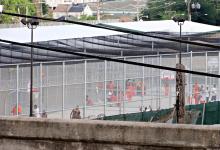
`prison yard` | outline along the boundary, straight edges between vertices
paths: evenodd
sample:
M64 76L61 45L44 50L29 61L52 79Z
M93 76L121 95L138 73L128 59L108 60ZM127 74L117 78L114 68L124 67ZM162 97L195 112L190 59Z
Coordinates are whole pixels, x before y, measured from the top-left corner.
M97 24L92 24L63 20L26 16L21 16L11 13L1 12L6 15L16 15L22 18L20 27L8 28L0 28L0 123L2 129L0 133L0 149L55 149L130 149L219 149L219 140L220 106L219 102L220 94L220 68L219 35L220 27L183 20L179 18L173 18L173 20L128 22ZM41 20L55 22L63 22L58 25L43 26Z
M80 110L82 118L96 118L98 115L105 116L139 112L143 110L154 110L172 108L176 101L176 72L162 69L140 66L105 60L101 60L90 58L86 59L79 56L35 48L33 50L33 83L32 87L33 101L33 106L37 105L40 113L46 112L49 118L62 118L69 119L72 109L78 106ZM42 26L38 26L34 31L34 42L36 46L44 46L63 49L67 51L79 52L87 54L103 56L131 62L137 62L145 64L150 64L175 68L179 60L179 43L171 41L159 39L162 34L168 37L179 36L178 27L171 19L167 21L154 21L142 22L116 23L111 25L122 27L132 27L132 30L140 30L151 35L156 35L161 34L158 39L139 35L119 33L119 32L76 25ZM29 61L30 52L28 47L12 44L8 44L2 43L1 69L0 67L1 76L0 80L1 84L1 116L28 116L30 109L30 65ZM187 70L218 74L219 70L219 52L214 48L182 43L182 62ZM218 78L204 76L193 74L185 74L185 101L186 105L200 104L204 101L210 102L218 100L219 94L219 89ZM183 30L183 38L197 41L202 40L209 42L215 41L219 27L190 22L185 22ZM29 38L30 32L27 27L23 27L18 28L0 29L0 34L2 38L7 40L11 39L17 42L29 42ZM150 27L153 28L155 33L150 32ZM167 29L167 33L160 32ZM88 30L87 34L82 31ZM19 35L22 30L23 35ZM45 36L51 34L55 36ZM15 107L19 107L17 112ZM211 98L216 95L215 99Z

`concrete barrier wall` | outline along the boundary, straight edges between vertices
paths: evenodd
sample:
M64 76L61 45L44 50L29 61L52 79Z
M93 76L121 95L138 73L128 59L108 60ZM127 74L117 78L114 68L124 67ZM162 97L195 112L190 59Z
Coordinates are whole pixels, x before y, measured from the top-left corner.
M220 149L220 126L215 125L213 126L185 125L177 125L156 123L151 123L108 121L77 120L63 120L27 118L0 118L0 150L67 150L127 150L162 149Z

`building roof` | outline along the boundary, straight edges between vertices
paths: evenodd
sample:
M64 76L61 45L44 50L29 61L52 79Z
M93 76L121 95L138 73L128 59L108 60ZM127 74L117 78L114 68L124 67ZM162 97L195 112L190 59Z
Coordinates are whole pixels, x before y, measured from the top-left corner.
M105 36L119 34L119 32L112 31L103 29L94 28L78 25L59 25L57 26L38 26L34 31L34 42L43 42L48 41L65 39L80 38L86 37L101 36ZM23 43L29 43L31 34L30 29L29 29L26 27L21 27L19 28L8 28L0 29L0 35L1 39L4 39L18 42Z
M114 12L119 13L124 12L137 13L137 8L138 6L139 10L145 6L147 1L145 0L138 0L138 2L134 0L118 0L116 1L106 1L101 3L101 10L103 13L110 12ZM94 3L88 3L88 4L93 11L97 11L97 9L98 3L96 2L92 2Z
M70 7L69 12L83 12L84 10L87 5L82 3L77 3L79 4L72 4Z
M55 12L68 12L69 8L70 5L68 4L58 4L58 5L54 11Z
M179 43L160 39L161 36L166 36L174 38L179 37L179 25L171 20L167 20L163 21L155 21L116 23L111 23L107 25L140 31L150 34L158 35L158 38L152 38L148 36L141 36L132 34L128 34L109 30L78 25L38 26L34 31L34 42L39 45L49 47L55 47L59 49L76 52L84 52L101 55L108 56L120 56L122 51L124 56L147 55L161 53L176 53L179 49ZM209 38L208 34L214 33L219 33L220 27L185 21L184 25L182 26L183 38L190 37L190 41L202 41L202 42L219 44L219 37L215 37ZM11 63L28 62L30 58L30 48L14 45L4 43L0 43L1 48L0 55L0 63ZM0 29L0 35L1 39L19 42L22 43L30 43L31 31L26 26L21 28L16 28ZM81 57L63 53L39 49L35 49L34 58L35 61L47 61L69 59L76 59ZM190 45L190 50L194 51L204 51L211 50L215 51L217 49L213 49L205 47L199 47L194 45ZM187 44L182 44L183 52L187 50ZM152 42L154 42L154 51L152 51ZM198 37L197 34L201 34Z
M57 26L41 26L37 27L34 31L34 42L39 42L55 40L64 39L68 39L88 37L105 36L121 34L126 34L114 31L109 30L90 27L78 25L59 25ZM130 22L108 23L109 25L113 25L113 26L136 30L144 32L163 32L174 33L179 34L179 26L174 21L170 20L164 20L162 21L148 21ZM0 35L1 39L11 40L17 42L26 43L30 42L30 30L26 27L21 27L19 28L8 28L0 29ZM182 27L182 31L183 35L185 34L202 33L218 31L220 31L220 27L193 22L187 21L185 21L183 26Z
M121 27L129 29L132 29L145 32L162 32L175 33L179 33L180 28L179 27L177 23L176 23L172 20L161 20L157 21L143 21L135 22L117 23L108 23L111 25L118 26L116 27ZM183 25L182 26L182 33L184 34L203 33L216 31L220 31L220 27L218 26L209 25L195 22L189 21L185 21Z

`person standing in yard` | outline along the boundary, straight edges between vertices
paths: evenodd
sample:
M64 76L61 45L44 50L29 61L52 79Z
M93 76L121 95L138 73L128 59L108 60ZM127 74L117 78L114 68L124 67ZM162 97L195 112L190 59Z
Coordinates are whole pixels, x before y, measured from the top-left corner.
M209 89L210 88L206 87L206 92L205 90L206 96L206 102L209 102L210 92L209 93Z
M34 107L33 112L34 117L40 118L40 112L38 107L35 103Z
M217 93L216 84L214 84L211 90L211 94L210 92L211 96L211 101L216 101L217 99L217 95L216 97Z

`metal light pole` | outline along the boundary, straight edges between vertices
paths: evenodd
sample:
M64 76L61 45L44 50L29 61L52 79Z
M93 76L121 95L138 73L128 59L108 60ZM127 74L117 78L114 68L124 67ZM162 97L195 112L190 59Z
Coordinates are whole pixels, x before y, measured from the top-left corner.
M198 9L202 8L201 7L200 3L196 2L195 4L194 1L191 5L191 0L185 0L185 2L187 6L188 22L189 21L191 21L192 15L192 11L196 10L195 11Z
M184 119L185 109L184 110L185 104L185 74L177 71L176 74L176 122L179 123L184 123ZM174 17L173 20L178 23L179 27L180 25L180 30L179 34L180 38L180 42L179 59L179 63L175 65L177 69L181 69L184 70L185 68L181 61L182 59L182 48L181 44L182 36L182 26L184 23L185 19L181 18Z
M179 64L181 64L182 56L182 45L180 40L180 46L179 55ZM182 25L184 24L184 20L183 22L178 22L179 27L180 25L180 29L179 36L180 34L180 39L181 41L182 39Z
M31 57L30 72L30 112L29 116L32 117L33 117L33 46L31 46ZM21 21L21 23L25 25L30 29L31 29L31 44L33 44L33 29L36 29L37 27L38 24L39 26L39 22L35 19L30 19L26 21L27 20L23 18Z
M182 40L182 25L184 24L185 20L186 19L175 17L172 18L174 22L177 22L180 28L179 34L180 40ZM182 57L181 53L182 53L181 41L180 41L180 45L179 56L179 64L181 64L181 58L182 60L181 56Z

